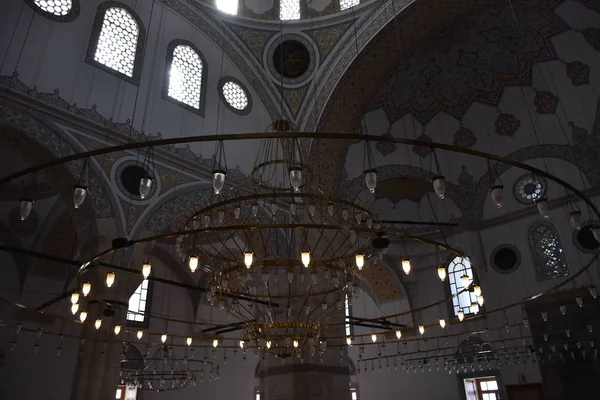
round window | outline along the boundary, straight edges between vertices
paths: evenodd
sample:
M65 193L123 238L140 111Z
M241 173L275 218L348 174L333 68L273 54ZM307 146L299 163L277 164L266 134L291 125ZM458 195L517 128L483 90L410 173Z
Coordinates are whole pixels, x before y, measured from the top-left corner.
M33 10L47 18L59 22L69 22L77 18L79 14L79 0L24 0Z
M581 225L581 229L573 231L573 240L576 246L579 250L583 252L596 253L600 247L599 243L595 239L591 230L595 226L599 223L596 221L589 221Z
M494 249L491 255L491 263L493 268L498 272L504 274L508 274L513 272L519 267L521 258L520 254L517 248L509 244L504 244L499 246Z
M237 79L230 77L223 77L219 83L219 92L220 96L228 108L235 113L245 115L249 113L251 109L251 99L245 87Z
M545 195L546 183L542 178L532 174L527 174L516 180L513 189L513 193L518 202L525 204L531 204Z

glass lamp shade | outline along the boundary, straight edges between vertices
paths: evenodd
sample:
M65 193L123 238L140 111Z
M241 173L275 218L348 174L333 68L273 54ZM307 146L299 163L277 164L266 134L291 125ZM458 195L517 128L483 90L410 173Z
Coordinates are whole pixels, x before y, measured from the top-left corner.
M432 178L432 184L435 192L438 196L440 199L444 199L446 187L445 186L445 177L443 176L436 176Z
M291 203L290 206L290 211L292 215L296 215L297 207L298 206L294 203Z
M302 168L301 168L297 166L294 166L289 168L289 177L290 183L293 188L295 192L299 191L300 187L302 184Z
M403 259L402 262L402 268L406 275L408 275L409 274L411 270L411 266L410 259Z
M287 272L287 277L288 283L292 284L291 283L293 282L294 274L292 270L291 270Z
M549 216L549 208L548 199L544 197L536 201L536 206L540 215L547 219Z
M90 293L91 289L91 283L88 282L84 282L82 286L82 292L84 296L86 296Z
M334 205L331 203L330 202L327 206L327 211L330 216L333 216L335 209Z
M240 219L239 218L241 214L241 208L238 206L237 205L234 209L234 215L236 219Z
M308 268L310 263L310 252L306 251L302 251L304 252L301 252L301 261L305 268Z
M97 330L101 327L102 321L101 319L97 319L95 322L94 327L95 325L96 330Z
M583 307L583 301L582 297L579 296L575 298L576 302L579 307Z
M213 343L213 347L217 348L216 347L218 346L219 342L219 340L215 338L212 343Z
M473 291L475 295L476 296L480 296L482 293L481 287L478 285L477 285L473 287Z
M308 207L309 214L312 216L314 216L316 211L316 206L313 204L309 204Z
M79 318L81 322L84 322L86 320L87 316L87 312L85 311L81 311Z
M259 208L258 204L253 204L251 208L252 210L252 215L255 217L257 217L258 212Z
M225 215L225 211L223 210L219 210L218 213L217 212L219 222L223 222Z
M401 339L402 335L402 334L401 330L396 330L395 332L397 339Z
M343 208L342 211L342 218L345 220L347 220L349 216L349 212L347 208Z
M457 314L458 319L462 322L464 319L465 315L463 311L461 310L459 310Z
M368 189L369 189L370 193L375 193L376 186L377 182L377 174L375 169L370 169L364 171L365 182Z
M352 341L351 337L346 337L346 342L348 346L351 346L352 342Z
M480 305L478 306L483 306L484 302L484 298L481 294L477 296L477 303Z
M293 342L293 346L294 348L298 348L299 344L299 341L298 340L294 340Z
M216 195L220 194L220 193L224 186L226 176L226 172L221 170L215 170L213 173L213 186L214 192Z
M78 303L74 303L73 305L72 303L71 310L71 311L74 316L77 312L79 308L79 304Z
M73 192L73 202L74 206L76 209L80 207L84 202L86 198L87 194L87 187L83 186L75 186Z
M142 272L144 279L147 279L149 276L151 272L151 264L149 263L144 263L142 267Z
M240 348L242 348L243 350L245 343L245 341L243 340L239 340L239 344Z
M375 343L377 340L377 336L376 334L372 334L371 337L373 343Z
M79 299L79 293L75 292L71 294L71 303L74 304L78 303Z
M360 225L362 221L362 214L360 213L356 213L355 216L355 220L358 225Z
M121 326L119 325L115 325L114 330L115 335L119 335L119 334L121 330Z
M355 260L357 268L361 271L364 266L365 261L364 257L364 254L360 253L359 253L355 255Z
M439 320L439 324L442 329L444 329L446 326L446 322L444 318L440 318Z
M138 340L141 340L143 336L143 332L144 331L140 330L137 332L137 336Z
M34 204L35 203L31 200L24 199L20 201L20 207L19 211L20 213L20 217L22 221L26 220L31 213Z
M573 229L580 230L581 228L581 212L579 211L570 211L568 215L569 222L572 228Z
M438 277L439 277L441 281L445 281L447 275L445 267L441 266L437 268Z
M114 272L108 272L106 276L106 283L109 288L114 284L116 276Z
M189 347L192 343L192 339L191 337L187 337L186 340L187 347L188 345Z
M161 337L161 342L164 343L165 343L167 339L167 335L166 334L162 334Z
M248 267L248 269L252 266L253 258L253 253L251 252L245 252L244 257L244 262L247 269Z
M593 236L596 240L596 241L600 243L600 226L593 226L595 227L591 228L591 233L592 231Z
M524 319L523 317L523 324L525 328L529 328L529 320L526 316Z
M149 176L144 177L140 179L139 189L140 197L141 199L145 199L148 195L151 189L153 183L153 179Z
M423 335L425 331L425 327L423 325L419 325L418 328L420 334Z
M190 255L188 264L191 271L193 273L195 272L198 266L199 260L199 258L195 256L191 256Z
M503 195L503 188L505 188L501 185L490 186L489 190L492 200L497 207L502 207Z
M546 312L541 312L541 315L544 322L546 322L548 319L548 313Z
M460 277L460 278L463 288L468 288L471 283L471 281L468 275L465 274Z
M267 349L270 349L272 345L272 342L269 340L267 340L265 344L266 344Z
M471 304L471 309L474 314L478 314L480 309L479 310L479 306L477 302L475 302Z

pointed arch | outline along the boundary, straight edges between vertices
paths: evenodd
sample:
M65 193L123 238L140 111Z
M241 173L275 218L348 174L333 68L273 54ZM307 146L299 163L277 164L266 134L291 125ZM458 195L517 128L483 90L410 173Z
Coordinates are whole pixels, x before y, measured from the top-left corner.
M569 275L569 271L560 237L556 228L552 223L546 220L541 220L534 223L529 230L529 243L538 280L543 280L561 278Z
M461 280L462 275L468 275L470 282L474 282L475 278L471 263L468 258L458 257L458 256L451 259L447 267L448 283L452 299L453 312L454 316L458 316L459 311L463 311L465 315L474 314L474 310L472 310L472 304L477 302L477 297L473 291L466 290Z

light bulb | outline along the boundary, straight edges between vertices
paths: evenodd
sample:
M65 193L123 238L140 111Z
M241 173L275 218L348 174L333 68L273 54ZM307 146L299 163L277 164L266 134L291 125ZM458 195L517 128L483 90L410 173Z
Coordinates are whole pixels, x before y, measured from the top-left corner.
M79 299L79 293L75 292L74 291L71 295L71 303L74 304L78 303Z
M423 335L425 331L425 327L423 325L419 325L418 328L420 334Z
M245 344L245 341L241 339L239 341L239 345L241 349L243 349Z
M402 268L406 275L408 275L409 274L411 270L411 266L410 259L406 258L402 260Z
M346 342L348 346L351 346L352 342L352 341L351 337L346 337Z
M440 318L439 320L439 324L442 329L444 329L446 326L446 322L444 318Z
M478 306L483 306L484 302L484 298L481 294L477 296L477 303L480 305Z
M373 333L371 336L372 342L374 342L374 344L377 340L377 335Z
M465 274L460 277L460 278L462 285L464 289L468 288L471 283L469 276L466 274Z
M102 325L102 321L101 319L97 319L95 322L94 327L95 325L96 330L100 329L101 325Z
M91 283L88 282L84 282L82 286L82 292L84 296L86 296L90 293L91 289Z
M482 293L481 287L478 285L477 285L473 287L473 292L475 296L480 296Z
M245 252L244 257L244 262L246 266L248 269L252 266L253 258L253 253L251 252Z
M150 263L144 263L142 267L142 272L144 279L147 279L149 276L151 272L151 268L152 268Z
M301 261L305 268L308 268L310 263L310 252L308 251L305 251L301 252Z
M298 340L294 340L293 342L293 346L294 348L298 348L299 344L299 341Z
M361 271L364 266L364 254L358 253L355 256L355 260L357 268Z
M224 186L226 175L225 171L224 171L217 170L213 172L213 186L214 192L217 196L220 193Z
M140 330L137 332L137 336L138 340L141 340L143 336L143 332L144 331Z
M166 342L167 338L167 334L162 334L161 337L161 342L164 343Z
M116 276L114 272L108 272L106 276L106 284L110 289L114 283Z
M395 332L397 339L401 339L402 335L402 334L401 330L396 330Z
M79 185L74 187L73 194L73 200L74 208L78 209L83 203L85 201L87 193L87 187Z
M84 322L86 320L87 316L87 312L85 311L81 311L79 318L81 322Z
M190 346L192 343L192 337L187 337L186 342L187 346Z
M212 344L213 342L213 347L217 348L216 347L218 346L219 342L220 341L216 338L214 338Z
M446 270L444 266L439 266L437 270L438 276L439 277L441 281L445 281L447 275Z
M198 266L199 260L199 258L195 256L191 256L190 255L188 264L191 271L193 273L195 272Z
M119 335L119 334L121 330L121 326L119 325L115 325L114 330L115 335Z
M463 311L461 310L459 310L457 314L458 319L462 322L464 319L465 315Z

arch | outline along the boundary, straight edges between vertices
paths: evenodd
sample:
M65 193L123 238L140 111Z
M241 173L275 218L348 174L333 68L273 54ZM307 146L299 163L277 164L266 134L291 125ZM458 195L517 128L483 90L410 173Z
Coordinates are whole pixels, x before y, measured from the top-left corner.
M162 95L163 99L170 101L186 109L203 117L205 108L208 70L206 60L198 48L192 43L185 40L178 39L170 42L167 51L166 70L164 76L163 90Z
M455 356L457 363L470 363L479 361L489 361L497 359L496 353L493 351L493 347L482 339L475 336L470 336L461 342L456 351Z
M80 10L80 4L79 0L51 0L47 1L37 0L25 0L26 4L35 12L50 20L57 22L70 22L74 20L79 16Z
M453 297L452 302L453 315L458 316L459 311L463 311L464 315L474 314L475 312L472 308L472 304L477 302L477 297L472 291L464 290L465 288L461 280L461 276L465 275L469 277L470 282L475 282L475 276L471 263L468 258L459 257L457 256L452 258L447 265L448 285L450 292Z
M558 231L554 225L546 220L538 220L530 228L528 233L529 243L538 280L543 280L561 278L569 275L569 271Z
M98 7L91 34L90 43L86 57L86 62L135 85L139 85L145 40L145 29L142 21L132 8L122 3L113 1L108 1L103 3Z

